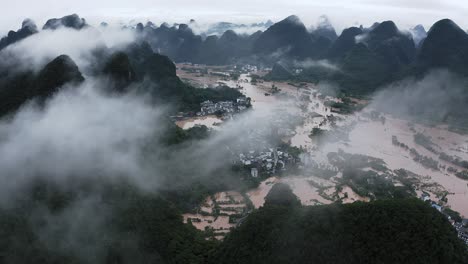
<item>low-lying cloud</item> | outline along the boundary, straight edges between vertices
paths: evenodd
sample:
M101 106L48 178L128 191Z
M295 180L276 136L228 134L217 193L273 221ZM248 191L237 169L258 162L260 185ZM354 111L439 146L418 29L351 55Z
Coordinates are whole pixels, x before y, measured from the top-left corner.
M122 30L114 28L104 28L100 30L90 27L79 30L64 28L60 28L56 30L44 30L8 47L0 52L0 56L3 65L18 67L23 70L37 70L50 61L63 54L70 56L77 64L81 70L85 72L92 67L95 62L93 53L99 48L118 48L129 44L136 39L132 30Z
M410 78L397 82L391 84L383 88L374 98L372 105L375 109L404 117L411 118L417 117L443 121L445 117L453 111L453 106L465 98L466 90L465 82L461 77L443 69L429 71L423 78Z
M268 146L273 132L273 122L279 116L270 110L264 108L246 112L225 123L223 128L206 139L188 142L175 147L168 146L162 143L169 125L168 112L169 106L152 104L144 94L113 95L105 92L108 82L91 78L80 85L66 87L47 101L44 107L40 107L31 102L24 106L10 119L0 121L0 159L2 190L2 200L7 201L8 196L37 177L43 177L66 187L68 181L102 179L117 180L124 179L145 191L155 191L159 189L176 189L196 180L208 179L217 173L228 173L239 150L251 150L258 146Z
M309 68L313 68L317 67L320 68L324 68L328 70L335 71L340 71L339 67L336 65L327 60L316 60L306 59L308 60L299 61L295 60L293 63L294 66L300 68L305 68L305 69Z
M1 180L4 185L25 181L37 175L43 175L61 181L66 181L69 176L84 177L94 177L114 175L116 177L123 175L138 175L142 179L147 176L140 160L141 150L155 134L161 133L162 129L158 121L163 113L163 109L156 109L137 96L112 96L104 94L97 88L104 83L90 80L77 87L69 87L48 101L44 109L39 109L32 103L25 106L10 120L0 122L0 165L2 169ZM8 178L14 178L16 181L9 181Z

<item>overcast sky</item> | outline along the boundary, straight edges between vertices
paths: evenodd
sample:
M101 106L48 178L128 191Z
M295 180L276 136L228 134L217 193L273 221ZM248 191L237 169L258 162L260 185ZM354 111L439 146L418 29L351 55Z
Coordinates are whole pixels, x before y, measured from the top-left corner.
M166 1L154 0L81 0L77 1L61 0L23 0L20 5L15 1L2 1L2 15L0 19L0 29L3 35L10 29L16 29L25 17L33 18L41 26L48 17L60 17L67 14L76 13L84 17L91 23L97 23L102 20L111 21L119 20L126 21L133 19L144 22L150 20L159 23L163 21L174 22L186 22L193 17L200 23L216 21L243 22L256 22L268 19L277 21L291 14L296 14L308 25L313 25L321 14L327 14L339 31L346 27L359 24L369 25L376 21L393 20L402 28L406 28L419 24L429 27L436 21L443 18L451 18L463 28L468 30L468 1L464 0L270 0L266 1L244 0L218 0L214 1L202 0L170 0Z

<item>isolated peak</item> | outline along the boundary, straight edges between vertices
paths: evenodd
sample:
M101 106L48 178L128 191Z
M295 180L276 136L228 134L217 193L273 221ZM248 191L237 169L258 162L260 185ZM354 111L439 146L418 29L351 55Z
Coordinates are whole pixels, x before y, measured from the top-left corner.
M279 23L283 22L287 22L299 24L302 24L302 22L299 17L295 15L290 15L292 16L289 16Z
M325 15L322 15L318 18L317 27L318 28L333 29L333 25L331 23L329 17Z
M77 14L73 14L71 15L65 16L61 18L54 18L47 21L43 28L44 30L49 29L54 30L63 27L76 29L78 30L88 26L85 20L86 19L80 18Z
M30 31L37 32L38 30L37 31L37 26L34 21L28 18L26 19L22 22L22 29L29 29Z
M374 34L385 35L395 35L398 33L398 29L396 25L393 21L384 21L374 28L372 31Z

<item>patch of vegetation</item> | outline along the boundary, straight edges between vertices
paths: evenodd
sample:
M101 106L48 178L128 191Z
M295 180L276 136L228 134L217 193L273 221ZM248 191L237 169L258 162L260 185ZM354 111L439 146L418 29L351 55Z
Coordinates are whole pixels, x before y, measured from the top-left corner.
M407 145L399 141L397 137L396 136L392 136L392 144L396 146L400 147L408 151L409 151L413 158L413 160L421 164L425 167L434 170L439 170L439 162L430 157L420 154L416 149L412 148L411 148ZM434 153L438 153L433 147L432 143L428 138L421 134L416 134L415 137L415 142L417 141L419 142L417 144L421 145L430 151ZM445 158L449 158L448 156Z
M366 171L355 169L347 169L343 171L343 176L340 180L340 184L349 186L356 193L361 196L365 197L369 197L372 199L407 198L415 195L415 193L411 186L412 185L394 186L391 175L380 175L373 171Z
M431 138L421 133L418 133L414 135L414 142L417 144L422 146L428 150L433 153L438 154L438 152L434 147L438 146L436 144L432 142Z
M1 237L0 260L7 263L144 263L150 262L181 263L206 263L217 242L206 240L204 234L190 225L183 224L181 214L170 202L155 194L141 192L124 182L112 183L101 181L89 182L89 177L85 182L68 182L71 186L65 188L44 180L39 179L23 190L21 198L7 209L0 209L0 233ZM71 226L78 228L75 234ZM89 254L83 253L84 247ZM70 241L64 246L64 240ZM84 218L82 213L89 214Z
M299 159L301 154L305 151L300 148L293 146L290 145L283 142L281 142L278 146L279 148L285 152L286 152L294 157L296 160Z
M331 164L342 170L347 169L358 169L371 168L377 171L384 172L388 171L385 162L381 159L376 158L364 155L356 154L345 153L342 149L337 152L332 152L327 154L328 159Z
M440 159L451 163L455 165L459 166L463 168L468 169L468 161L464 160L458 157L448 155L448 154L441 152L439 157Z
M330 163L342 171L342 177L338 179L340 186L348 186L356 193L361 196L376 199L403 198L415 196L414 185L410 182L400 181L403 186L397 186L393 183L394 177L386 166L383 160L363 155L346 153L340 150L339 152L332 152L327 155Z
M397 136L393 135L392 138L392 144L396 146L400 147L408 151L410 149L409 146L398 140Z
M149 93L155 101L166 103L173 103L177 105L179 111L188 112L196 112L200 110L200 105L203 101L210 100L215 102L222 101L233 101L243 96L238 90L225 87L218 89L209 88L207 89L199 89L184 83L179 79L176 73L176 67L172 61L166 56L154 53L148 43L143 42L142 44L134 44L130 46L126 52L129 56L130 62L137 76L137 80L143 83L139 89L146 93Z
M461 214L455 211L450 208L446 207L444 207L443 212L445 214L449 216L450 216L451 219L458 223L462 222L463 218L462 220Z
M459 178L464 180L468 180L468 171L464 170L464 171L457 172L455 175Z
M185 130L175 125L171 124L162 140L164 144L169 145L175 145L183 143L188 141L206 139L209 135L209 129L205 126L196 126L189 129Z
M413 148L410 149L410 153L413 157L413 160L417 162L422 164L424 167L429 168L435 170L439 170L439 162L430 157L422 155Z
M422 263L464 263L468 260L466 247L458 238L456 232L444 216L423 202L417 199L398 199L377 201L368 203L358 202L344 205L340 204L306 207L293 205L289 206L276 203L266 203L264 207L251 214L243 224L226 237L225 241L218 247L213 256L213 263L321 263L325 264L383 263Z
M331 122L331 126L335 128L331 130L327 130L319 128L313 128L313 129L309 135L310 138L314 139L317 143L319 145L326 143L330 143L334 142L345 141L349 139L349 131L344 130L346 129L341 129L337 127L334 127L335 122L333 117L327 119Z
M342 114L351 114L358 111L362 110L364 106L358 104L352 101L350 98L344 96L341 98L341 102L329 101L325 101L324 105L333 109L331 110Z
M318 137L322 136L325 132L326 131L322 129L317 127L314 127L312 130L310 135L308 136L312 138L314 137Z

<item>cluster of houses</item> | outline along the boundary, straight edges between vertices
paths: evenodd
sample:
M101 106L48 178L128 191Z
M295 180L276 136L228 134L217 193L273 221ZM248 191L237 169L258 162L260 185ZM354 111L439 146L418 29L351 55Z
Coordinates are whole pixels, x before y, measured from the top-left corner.
M235 101L229 101L213 102L209 100L201 103L201 110L197 114L197 116L218 115L230 115L241 112L245 110L250 107L251 103L250 102L250 98L242 97Z
M443 206L438 204L430 199L429 195L423 193L421 197L422 200L431 204L431 206L446 216L455 228L457 230L458 236L458 237L464 241L467 246L468 246L468 219L464 219L460 222L456 222L451 219L451 217L443 212Z
M467 246L468 246L468 219L464 219L461 223L455 223L454 226L456 229L458 233L458 237L464 241Z
M241 67L241 71L244 72L250 73L251 72L256 72L258 71L258 67L254 65L252 65L246 64L248 65L242 65ZM237 66L234 68L238 68Z
M442 205L440 205L434 201L432 201L430 197L427 193L423 193L420 198L422 200L425 202L426 202L430 203L431 207L432 207L442 213L443 209Z
M278 171L282 171L286 170L287 164L293 164L298 161L291 155L284 151L282 151L277 148L270 148L263 151L250 151L247 153L243 153L239 154L239 161L245 168L250 169L250 173L252 177L257 178L260 173L270 175L277 173Z

